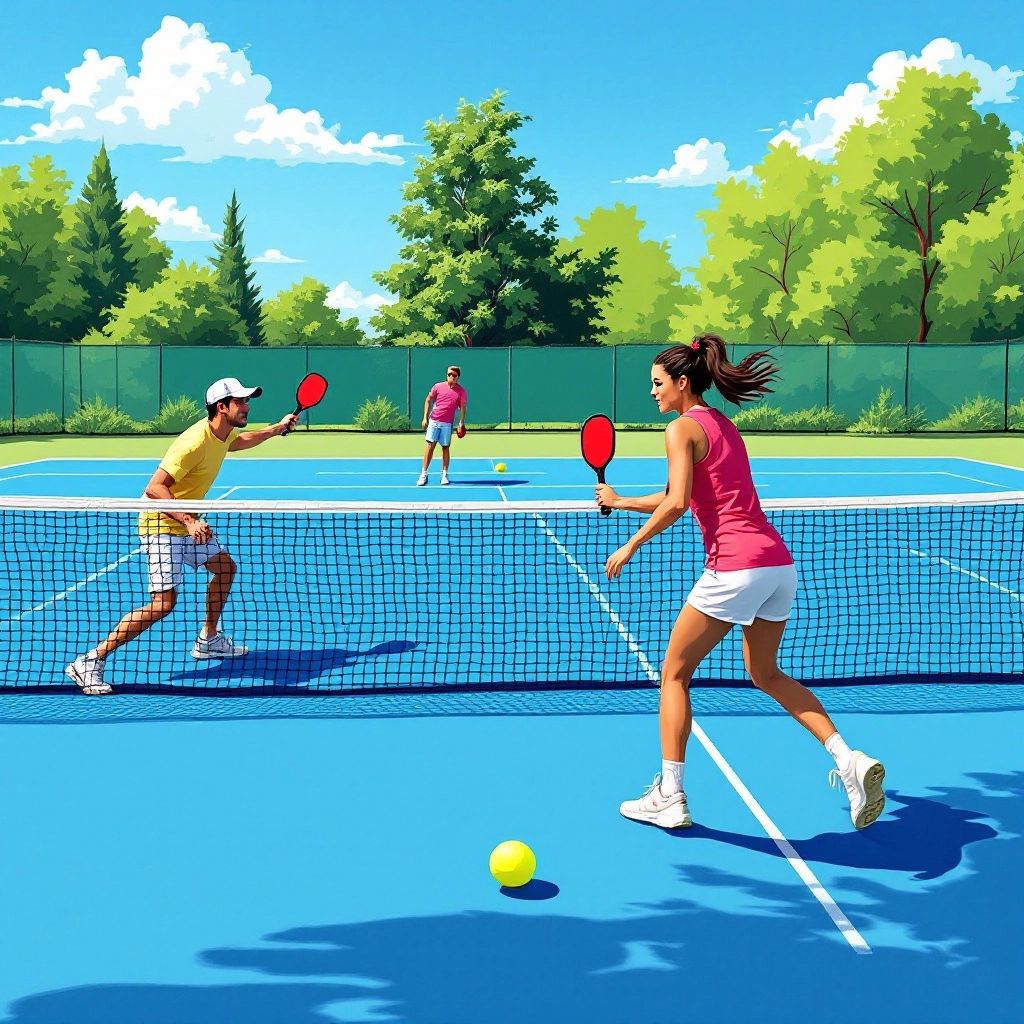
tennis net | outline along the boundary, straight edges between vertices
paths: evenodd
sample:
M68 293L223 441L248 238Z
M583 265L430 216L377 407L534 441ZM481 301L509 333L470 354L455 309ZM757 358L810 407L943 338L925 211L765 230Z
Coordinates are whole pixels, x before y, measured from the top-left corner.
M75 656L97 646L122 615L149 602L148 561L138 536L138 512L172 507L202 513L239 567L221 628L251 652L239 659L195 661L190 651L203 616L207 572L186 570L177 606L166 618L106 659L106 678L116 689L261 693L354 693L449 689L626 688L656 685L661 657L676 615L704 563L700 537L688 516L643 548L613 583L602 574L607 556L628 539L644 517L620 511L603 518L591 505L558 503L445 505L248 502L157 503L151 501L3 498L0 513L6 544L0 575L0 690L74 688L63 669ZM765 502L765 509L796 557L801 587L779 657L782 668L808 684L1018 682L1024 677L1024 492L1017 494ZM740 631L736 630L701 664L696 685L745 685Z

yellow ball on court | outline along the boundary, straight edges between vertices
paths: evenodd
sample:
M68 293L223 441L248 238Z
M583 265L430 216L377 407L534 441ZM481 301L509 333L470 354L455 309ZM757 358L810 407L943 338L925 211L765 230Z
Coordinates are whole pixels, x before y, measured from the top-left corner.
M491 852L489 864L491 874L501 885L511 887L520 887L525 885L531 880L536 869L536 858L530 847L520 841L510 840L501 843Z
M497 472L502 473L506 472L506 466L503 462L499 462L494 467Z

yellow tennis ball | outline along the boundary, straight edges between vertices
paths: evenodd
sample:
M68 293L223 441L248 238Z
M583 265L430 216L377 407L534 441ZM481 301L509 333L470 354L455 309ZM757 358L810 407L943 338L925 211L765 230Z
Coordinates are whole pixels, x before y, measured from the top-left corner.
M511 887L521 887L531 880L536 869L536 858L530 847L520 841L510 840L501 843L491 852L489 863L491 874L501 885Z
M506 466L503 462L499 462L494 467L497 472L502 473L506 472Z

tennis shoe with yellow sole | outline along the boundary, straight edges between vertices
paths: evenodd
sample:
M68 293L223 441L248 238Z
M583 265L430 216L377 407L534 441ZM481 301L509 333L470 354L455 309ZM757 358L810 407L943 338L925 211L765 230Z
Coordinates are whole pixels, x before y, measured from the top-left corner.
M219 633L209 638L197 637L192 650L192 657L199 660L214 658L232 658L244 656L249 652L249 648L242 645L236 645L225 634Z
M659 772L650 786L639 799L624 801L620 806L620 813L629 819L652 824L669 829L690 827L692 822L685 793L680 792L670 796L663 795L660 786L662 776Z
M858 750L853 751L849 763L844 771L833 769L829 774L830 785L834 788L841 782L849 798L851 819L855 828L862 829L872 824L882 813L885 803L885 795L882 785L885 775L884 766L877 760Z
M90 654L82 654L66 667L65 674L73 680L86 695L106 695L112 693L112 687L103 679L104 663L103 659Z

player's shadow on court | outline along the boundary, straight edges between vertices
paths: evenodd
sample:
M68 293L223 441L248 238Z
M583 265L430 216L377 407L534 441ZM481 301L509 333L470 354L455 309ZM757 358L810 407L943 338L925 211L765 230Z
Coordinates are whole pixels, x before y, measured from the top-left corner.
M823 833L807 839L790 839L791 845L805 861L864 869L892 870L912 873L916 879L927 880L939 878L960 866L967 845L996 838L997 832L982 820L984 813L961 809L937 799L904 795L896 791L887 791L887 805L885 815L866 830ZM689 840L707 839L777 857L785 856L768 836L754 836L721 830L695 823L690 829L673 830L670 834ZM892 811L894 802L904 806Z
M225 691L286 690L306 686L315 680L323 684L320 689L345 689L344 684L332 688L328 684L346 670L364 664L369 659L393 657L415 650L420 644L404 640L392 640L364 648L313 647L309 648L256 648L244 657L203 663L189 670L169 674L174 690L191 689L206 691L219 688ZM372 682L372 668L368 668L367 686ZM341 678L339 684L347 681Z
M531 482L526 479L505 479L501 477L495 477L484 479L465 479L456 477L451 480L452 486L480 486L493 488L497 486L503 487L525 485Z

